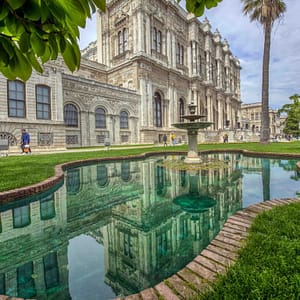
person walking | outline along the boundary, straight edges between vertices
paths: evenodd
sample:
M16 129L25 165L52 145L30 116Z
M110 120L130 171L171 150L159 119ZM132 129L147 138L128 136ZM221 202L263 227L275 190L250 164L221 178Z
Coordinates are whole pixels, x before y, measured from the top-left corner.
M163 136L163 140L164 146L167 146L167 136L165 133Z
M26 132L26 129L22 129L21 144L22 154L31 153L30 142L30 136L28 132Z

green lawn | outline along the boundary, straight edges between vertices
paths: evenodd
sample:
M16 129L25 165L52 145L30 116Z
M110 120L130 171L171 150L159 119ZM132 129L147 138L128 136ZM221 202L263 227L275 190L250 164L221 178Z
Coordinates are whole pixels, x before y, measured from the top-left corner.
M177 145L179 146L157 147L137 147L130 149L116 149L113 147L108 151L101 149L94 149L96 151L68 153L69 152L51 154L35 155L33 150L33 155L23 155L4 157L0 157L0 192L16 188L30 185L41 181L54 175L54 167L58 164L71 161L95 158L108 157L130 156L142 154L146 152L169 151L187 151L187 145ZM286 153L299 154L299 160L300 158L300 142L290 142L288 143L272 143L265 145L258 143L231 143L225 144L221 143L217 144L203 144L199 145L199 150L222 150L227 149L228 151L233 150L246 150L258 152L279 153Z

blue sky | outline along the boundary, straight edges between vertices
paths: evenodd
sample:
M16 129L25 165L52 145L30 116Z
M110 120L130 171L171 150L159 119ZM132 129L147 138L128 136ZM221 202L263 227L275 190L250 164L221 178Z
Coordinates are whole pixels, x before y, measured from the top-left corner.
M216 7L205 11L205 13L200 19L208 18L212 27L212 32L218 29L223 39L228 41L233 55L239 58L242 67L241 74L241 98L243 103L261 102L261 78L263 47L264 34L261 26L257 23L250 21L248 16L244 16L242 12L242 2L239 0L224 0ZM289 97L295 93L300 94L300 21L299 23L300 0L285 0L287 11L281 20L276 22L273 27L271 45L270 74L270 84L269 95L270 107L275 108L279 108L286 103L290 103ZM84 48L92 41L96 40L96 26L95 17L91 20L88 20L86 28L81 31L80 47ZM185 7L185 1L181 1L181 5Z

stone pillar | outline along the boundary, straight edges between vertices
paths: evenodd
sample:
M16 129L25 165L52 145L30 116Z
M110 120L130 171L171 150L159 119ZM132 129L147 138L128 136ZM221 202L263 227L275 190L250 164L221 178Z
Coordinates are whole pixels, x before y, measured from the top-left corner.
M137 51L139 52L143 52L145 51L144 42L144 31L143 16L142 11L138 11L137 20L138 18L138 44Z
M172 43L171 34L170 30L167 30L166 47L166 53L168 60L168 65L172 65Z
M217 99L218 101L218 128L215 129L223 129L224 127L223 112L223 104L221 100L222 99L218 97Z
M151 34L150 19L149 15L147 15L145 16L146 20L146 33L145 31L146 37L146 51L144 51L148 54L151 54Z

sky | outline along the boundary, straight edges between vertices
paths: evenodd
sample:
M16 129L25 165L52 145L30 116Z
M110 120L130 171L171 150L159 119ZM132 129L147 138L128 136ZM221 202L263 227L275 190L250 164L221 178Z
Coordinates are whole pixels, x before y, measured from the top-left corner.
M241 0L224 0L216 7L205 11L204 15L199 19L202 21L207 17L212 27L212 32L218 29L223 39L228 41L232 54L239 59L241 66L241 99L243 103L261 102L261 79L264 35L263 30L260 24L256 22L250 22L249 17L244 15L242 11L242 4ZM275 23L272 30L271 43L270 72L269 101L270 108L276 109L280 108L287 103L292 103L289 97L295 94L300 94L300 18L299 14L300 8L300 0L285 0L287 8L286 12L282 18ZM92 20L88 20L86 28L81 31L80 48L84 48L92 41L96 40L96 22L94 16ZM185 7L185 1L183 0L180 5Z

